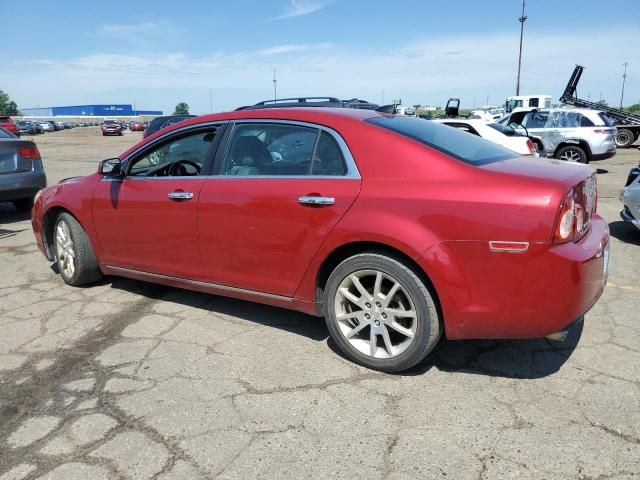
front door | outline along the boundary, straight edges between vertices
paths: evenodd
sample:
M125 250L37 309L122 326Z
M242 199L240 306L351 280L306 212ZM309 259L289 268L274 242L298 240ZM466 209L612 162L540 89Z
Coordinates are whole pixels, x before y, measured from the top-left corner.
M201 189L199 216L200 243L205 277L213 283L286 296L293 296L310 262L326 237L353 203L360 190L360 180L356 167L343 141L336 133L316 126L272 122L244 122L235 124L225 154L218 159L219 174L208 178Z
M177 277L200 279L202 275L201 262L198 246L198 202L206 171L210 165L216 136L216 127L177 133L159 141L127 160L125 168L126 175L121 179L104 179L95 190L93 200L93 211L97 234L103 252L102 259L106 264Z

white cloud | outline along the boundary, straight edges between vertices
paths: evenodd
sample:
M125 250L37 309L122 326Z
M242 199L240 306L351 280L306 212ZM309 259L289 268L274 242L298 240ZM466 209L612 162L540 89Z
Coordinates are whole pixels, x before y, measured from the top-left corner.
M327 42L324 42L316 44L290 44L280 45L263 49L258 51L258 54L265 55L280 55L290 53L294 53L307 52L315 50L326 49L331 47L333 43Z
M381 91L385 90L385 99L400 98L407 104L443 104L448 97L461 97L463 106L471 106L475 96L477 105L485 104L487 95L491 104L502 104L506 96L514 93L517 62L517 35L494 34L467 37L453 36L418 42L387 50L354 49L326 43L277 45L256 51L218 52L198 57L180 53L152 54L138 53L123 55L103 53L60 61L20 61L7 66L0 71L0 83L22 107L104 101L130 101L134 92L143 91L150 108L158 106L169 109L184 98L197 113L209 111L208 88L215 89L215 109L228 109L272 97L272 68L278 68L278 93L280 97L327 95L349 98L356 96L376 102L381 102ZM619 100L622 62L640 64L617 47L635 40L631 33L601 30L596 37L587 32L574 31L569 34L544 35L531 31L523 52L522 93L551 94L557 101L576 62L587 67L580 83L579 96L597 99L600 94L614 106ZM629 70L625 98L631 103L640 99L640 85L637 74Z
M272 19L273 20L278 20L295 17L311 14L320 10L335 2L337 0L289 0L289 4L288 7L284 13Z
M179 30L169 22L165 21L159 21L155 22L143 22L128 24L104 24L97 27L96 32L98 36L113 41L123 42L129 45L140 47L146 47L154 45L156 39L161 38L166 38L167 35L175 35L179 34Z

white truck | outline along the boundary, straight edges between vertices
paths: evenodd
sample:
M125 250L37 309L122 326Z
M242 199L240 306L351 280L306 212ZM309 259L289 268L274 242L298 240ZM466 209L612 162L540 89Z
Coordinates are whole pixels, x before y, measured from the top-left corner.
M512 112L517 109L546 108L551 108L552 97L549 95L520 95L518 96L510 96L506 98L505 106L505 110L507 114Z

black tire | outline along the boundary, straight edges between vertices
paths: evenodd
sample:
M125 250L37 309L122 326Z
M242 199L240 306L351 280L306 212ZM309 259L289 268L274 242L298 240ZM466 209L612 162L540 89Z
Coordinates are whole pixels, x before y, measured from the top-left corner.
M574 145L568 145L559 149L554 156L554 158L569 161L573 161L566 157L574 158L577 163L582 163L586 164L590 162L587 154L581 147Z
M409 369L424 359L435 347L441 335L441 321L432 295L424 281L410 268L400 261L383 254L375 253L362 253L349 258L338 265L331 274L326 285L323 299L325 320L330 334L343 355L356 363L368 368L393 373ZM364 270L375 270L391 276L400 284L413 303L416 313L415 321L416 325L413 339L407 348L399 354L390 358L375 358L362 352L352 345L342 332L336 317L336 295L341 283L353 273ZM361 330L364 336L371 327L366 327Z
M34 197L28 197L30 198L26 198L14 200L12 202L14 206L18 211L23 212L30 212L33 206L34 202Z
M106 133L101 134L104 136L106 136Z
M631 130L627 129L621 129L619 128L615 137L615 141L617 148L624 148L628 147L632 145L636 139L635 135Z
M57 218L54 226L53 239L55 256L62 278L68 285L77 286L85 285L98 281L103 277L89 239L81 225L74 217L67 213L61 213ZM58 227L63 222L67 224L73 244L74 259L75 265L74 271L70 276L63 267L58 250L58 245L56 238Z

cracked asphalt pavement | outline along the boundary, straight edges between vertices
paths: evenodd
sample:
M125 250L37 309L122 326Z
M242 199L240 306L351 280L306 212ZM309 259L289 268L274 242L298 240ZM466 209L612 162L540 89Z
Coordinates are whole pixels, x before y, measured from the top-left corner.
M367 371L338 356L321 319L250 303L118 278L87 288L67 287L36 248L28 216L17 213L10 204L0 204L0 480L133 478L138 479L260 478L473 479L632 479L640 476L640 232L620 221L617 195L631 166L638 163L640 153L636 148L620 151L616 157L593 165L599 167L599 210L610 223L612 238L609 284L601 300L562 344L544 340L442 342L428 361L400 376ZM37 136L50 183L95 170L97 161L117 154L140 139L139 133L103 138L95 127Z

